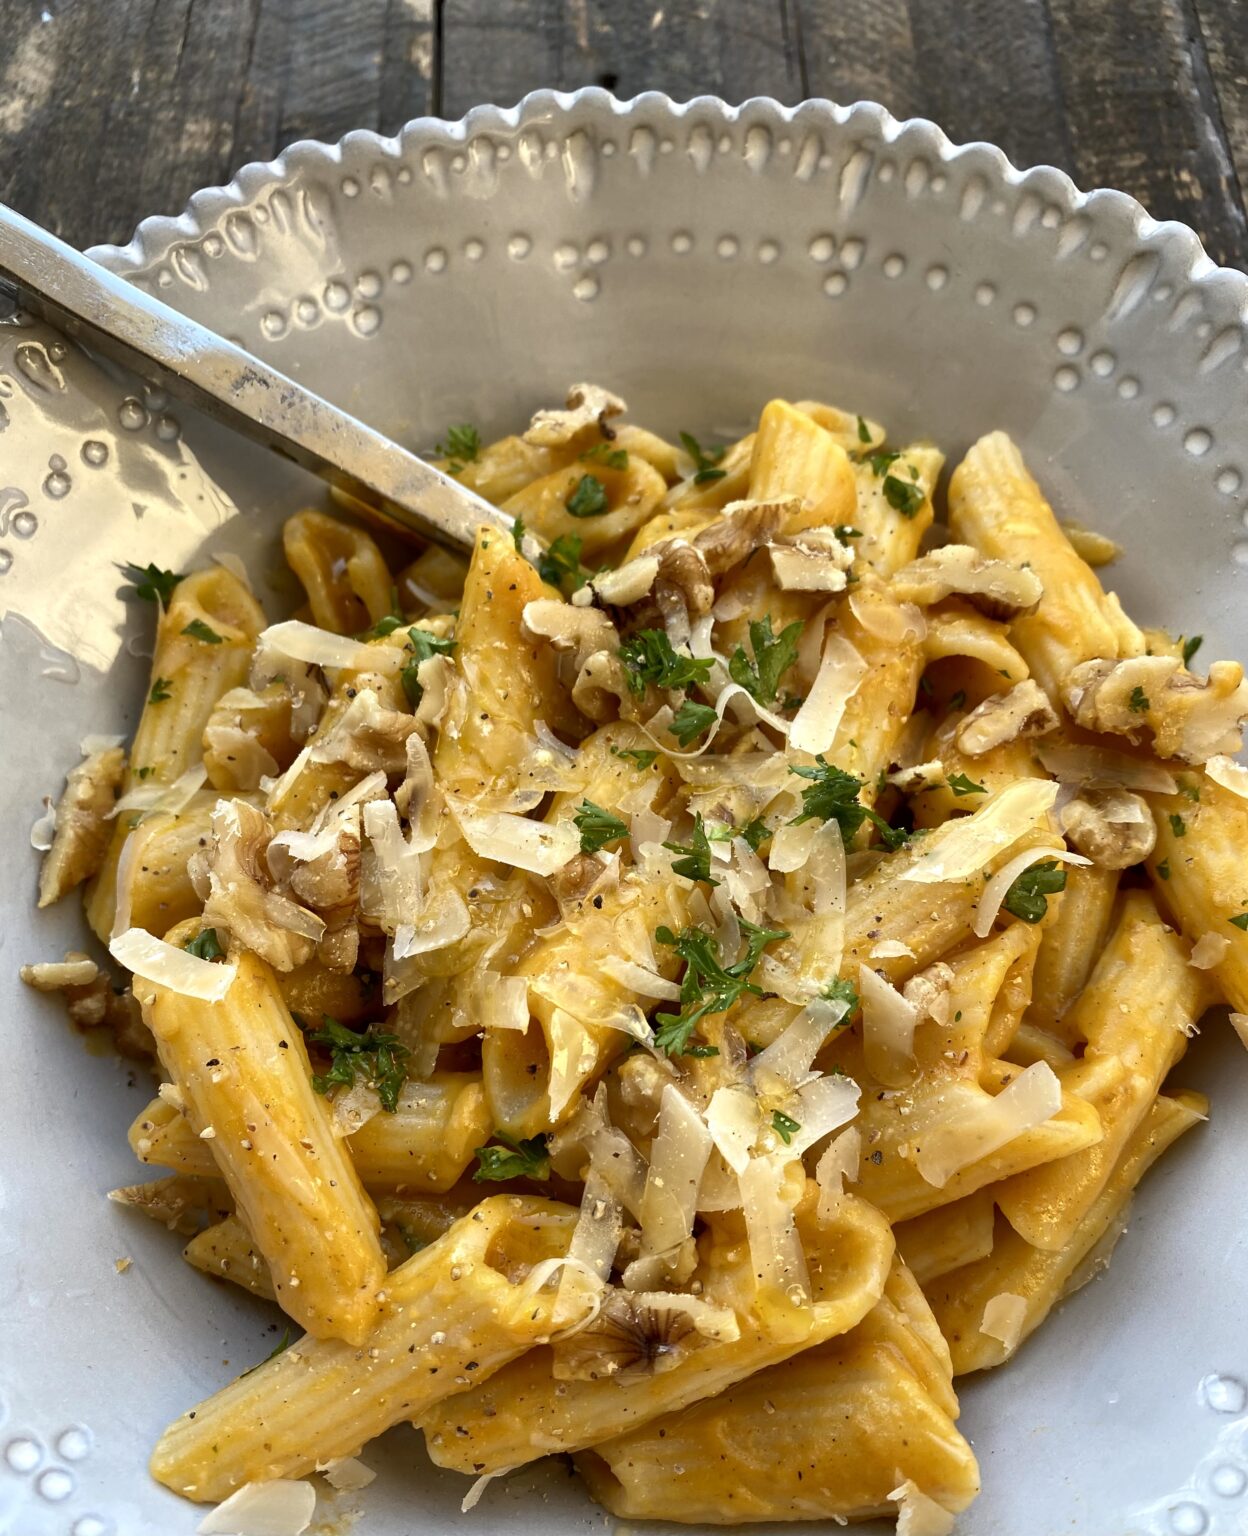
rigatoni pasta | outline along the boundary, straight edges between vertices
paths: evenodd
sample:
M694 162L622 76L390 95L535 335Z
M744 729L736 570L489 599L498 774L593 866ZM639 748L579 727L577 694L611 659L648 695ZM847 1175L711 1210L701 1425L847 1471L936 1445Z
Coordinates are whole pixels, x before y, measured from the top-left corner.
M549 1453L571 1453L590 1493L618 1517L712 1524L899 1514L903 1529L945 1530L980 1488L975 1454L958 1429L954 1375L1007 1360L1064 1296L1105 1264L1132 1190L1155 1157L1207 1109L1168 1079L1210 1003L1248 1013L1247 772L1234 763L1248 692L1233 662L1194 674L1191 648L1136 628L1067 535L1010 439L991 432L954 469L947 535L933 532L943 454L922 441L892 448L881 424L822 402L771 400L736 442L667 439L626 421L618 395L583 383L521 433L488 444L467 424L447 430L436 460L514 518L513 534L482 528L469 554L416 548L392 566L368 531L314 508L287 521L284 552L308 599L292 619L270 625L237 574L130 569L159 612L149 698L131 751L98 747L70 776L39 892L45 905L87 881L88 918L132 980L119 994L87 956L26 967L24 977L153 1062L159 1085L129 1131L139 1161L171 1172L113 1195L176 1231L188 1264L278 1304L307 1334L185 1414L159 1441L153 1475L199 1502L326 1468L404 1419L418 1426L436 1463L486 1480Z

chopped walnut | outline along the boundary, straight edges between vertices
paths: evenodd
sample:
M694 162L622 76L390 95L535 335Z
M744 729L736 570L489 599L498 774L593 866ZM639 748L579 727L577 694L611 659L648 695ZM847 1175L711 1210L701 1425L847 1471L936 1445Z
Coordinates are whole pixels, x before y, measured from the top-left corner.
M212 818L213 838L205 860L208 888L203 915L204 926L223 926L240 945L255 952L277 970L287 972L310 959L327 926L322 919L278 891L266 857L274 832L265 814L241 800L219 801Z
M311 760L318 762L341 762L363 774L381 771L397 776L406 770L406 739L417 727L417 719L412 715L384 707L373 689L363 687L349 703L344 711L312 741ZM438 658L431 657L421 665L419 675L423 686L425 668Z
M1069 802L1060 813L1060 827L1076 850L1104 869L1124 869L1142 862L1152 853L1156 842L1156 827L1147 803L1141 796L1120 788L1093 789L1085 787L1079 797Z
M1034 680L1028 678L1004 693L990 696L968 714L959 725L955 738L958 749L970 757L977 757L1021 737L1040 737L1056 729L1061 722L1044 692Z
M566 398L566 409L541 409L532 417L530 425L523 435L523 441L535 446L556 447L569 443L588 428L596 425L605 439L614 438L614 430L608 426L609 418L622 414L626 409L625 401L602 387L587 382L570 386Z
M1104 658L1081 663L1072 670L1064 689L1064 700L1075 722L1091 730L1125 735L1133 739L1150 730L1158 757L1176 757L1198 766L1217 754L1238 752L1242 744L1242 725L1248 717L1248 685L1239 662L1217 661L1211 665L1207 679L1201 681L1172 656L1139 656L1120 661Z
M599 609L568 604L556 599L538 599L525 605L522 622L524 630L531 635L550 640L556 650L574 652L574 664L579 671L590 657L599 652L615 653L619 646L619 634L610 618Z
M815 528L801 531L788 543L773 542L767 546L774 578L779 589L788 591L837 592L844 591L848 583L848 572L853 562L853 552L828 529Z
M290 729L291 701L289 690L281 683L268 684L263 694L241 687L228 690L217 702L203 732L203 759L212 787L225 791L255 791L259 786L261 778L276 776L281 766L264 741L285 738L288 743L292 741Z
M40 991L63 993L70 1021L81 1030L103 1028L111 1032L119 1053L136 1060L148 1062L155 1056L155 1044L129 987L119 992L114 988L111 978L88 957L80 952L68 952L63 962L46 962L23 966L20 971L22 981Z
M205 1227L219 1221L232 1211L232 1203L223 1186L217 1180L186 1175L173 1175L109 1191L108 1199L139 1211L185 1237L193 1237Z
M119 746L92 753L68 773L66 787L55 810L55 830L52 844L43 860L40 874L38 906L42 908L53 904L100 869L113 829L108 817L115 805L125 763L125 754Z
M929 761L897 769L888 774L886 782L904 794L913 794L943 786L946 779L946 771L942 761L938 758Z
M1035 610L1043 594L1042 583L1032 570L1001 560L986 557L969 545L949 544L929 552L906 565L893 576L890 586L898 600L929 606L955 595L963 597L974 607L991 619L1006 620Z
M571 691L573 703L588 719L598 722L607 721L626 711L634 713L631 696L624 668L615 651L601 650L590 655L580 667Z
M944 962L936 962L925 970L909 978L902 987L902 994L906 1001L918 1009L918 1019L929 1017L942 1026L948 1023L951 1001L951 988L955 977L952 968Z

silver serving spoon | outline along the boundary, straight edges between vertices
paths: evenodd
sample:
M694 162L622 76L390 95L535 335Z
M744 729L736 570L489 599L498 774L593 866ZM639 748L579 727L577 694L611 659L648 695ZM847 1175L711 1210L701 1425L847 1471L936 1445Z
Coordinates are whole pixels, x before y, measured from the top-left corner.
M450 477L251 354L98 265L25 217L0 204L0 279L16 287L19 305L227 426L304 467L369 506L390 523L452 548L471 547L476 529L485 522L510 532L513 520Z

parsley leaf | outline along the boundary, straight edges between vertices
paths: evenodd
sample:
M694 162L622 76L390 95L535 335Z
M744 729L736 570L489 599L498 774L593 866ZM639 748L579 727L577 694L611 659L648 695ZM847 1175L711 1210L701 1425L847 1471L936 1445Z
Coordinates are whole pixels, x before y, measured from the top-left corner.
M624 667L630 692L638 696L643 695L648 684L667 689L687 687L690 683L707 681L713 665L713 658L694 658L689 652L675 652L665 630L641 629L622 641L618 654Z
M382 1031L372 1024L363 1033L346 1028L328 1015L322 1015L322 1028L307 1033L308 1043L325 1048L330 1053L331 1065L327 1074L313 1076L313 1086L318 1093L327 1094L335 1084L350 1086L361 1079L377 1090L383 1109L390 1113L397 1110L399 1093L407 1075L405 1062L409 1052L397 1036Z
M585 853L597 852L610 842L618 841L628 836L628 828L623 821L588 799L584 799L573 817L573 821L580 833L580 852Z
M581 569L580 558L583 541L578 535L566 534L556 538L538 558L537 567L542 580L563 591L565 580L579 578Z
M620 471L628 468L628 455L626 449L612 448L609 442L604 441L597 444L580 455L580 460L584 462L600 462L610 469Z
M729 663L730 677L760 703L769 704L776 700L780 677L797 658L798 640L804 626L800 620L788 624L777 637L773 631L772 619L769 613L761 620L752 620L749 625L749 638L754 660L747 657L744 647L738 646Z
M1150 702L1141 685L1136 685L1132 690L1128 700L1129 708L1132 712L1146 712L1150 706Z
M874 476L878 478L883 477L891 466L900 458L900 452L880 449L866 456L865 461L870 467Z
M779 1136L786 1146L790 1144L794 1133L801 1129L801 1124L779 1110L774 1110L772 1117L772 1129Z
M753 852L758 853L762 844L771 837L771 830L762 817L757 817L748 822L740 829L738 834L742 837Z
M1228 920L1231 924L1242 931L1248 932L1248 912L1244 912Z
M513 519L512 534L514 546L517 552L521 552L523 541L526 531L526 525L523 518L518 515Z
M726 473L724 469L718 467L726 454L726 447L704 451L697 439L687 432L682 431L678 434L680 442L695 464L694 484L703 484L723 478Z
M159 602L168 608L175 587L185 577L181 574L160 568L150 563L146 567L127 562L119 567L123 574L134 586L138 597L147 601Z
M473 462L478 458L481 448L481 440L477 429L469 423L449 428L445 444L440 442L435 445L434 453L438 457L453 461L448 466L451 473L459 473L465 462Z
M208 644L223 644L223 637L217 633L201 619L196 618L183 628L182 633Z
M196 957L208 961L213 961L224 958L225 950L221 945L215 928L205 928L194 938L187 941L183 946L184 950Z
M965 690L959 689L950 697L947 708L951 711L961 710L964 706L966 702L966 695Z
M550 1170L546 1136L542 1134L517 1141L499 1130L493 1138L504 1145L484 1145L475 1150L479 1165L472 1175L475 1182L495 1182L524 1177L544 1181L549 1179Z
M148 696L148 702L154 704L166 701L172 696L171 685L172 680L162 677L157 677L154 681Z
M833 529L834 536L841 542L846 543L863 537L863 532L852 525L846 524L838 524Z
M820 994L824 999L835 1002L843 1002L848 1006L842 1021L847 1022L860 1006L860 996L853 982L849 979L836 976L824 986Z
M974 783L965 773L959 773L949 777L947 781L948 787L956 797L960 797L975 793L986 793L986 785Z
M605 486L593 474L584 474L580 478L575 487L565 501L565 508L571 516L582 519L604 515L608 510L608 499Z
M824 821L835 819L839 826L843 843L847 846L864 822L868 820L876 827L886 848L893 850L903 845L910 835L905 829L894 829L873 809L859 804L858 795L865 782L831 764L820 754L813 766L791 766L790 771L812 781L810 787L802 791L802 812L792 820L795 825L813 819Z
M1156 865L1156 873L1160 879L1169 881L1171 873L1168 857Z
M907 481L889 473L884 479L883 488L885 498L891 507L906 518L913 518L921 508L925 499L925 493L921 485L914 479Z
M680 991L681 1013L660 1012L655 1016L659 1027L654 1044L669 1055L717 1054L715 1047L691 1046L691 1038L700 1021L709 1014L727 1011L746 993L761 996L763 991L749 979L767 943L790 936L787 930L764 929L739 918L741 932L746 941L745 951L732 965L723 965L716 936L699 927L689 925L676 934L663 925L654 934L658 942L674 949L686 963Z
M1004 909L1028 924L1038 923L1047 912L1047 896L1064 890L1066 885L1066 871L1052 861L1034 865L1020 873L1008 889L1003 902Z
M1175 838L1183 838L1186 834L1186 825L1182 816L1177 813L1171 813L1168 818L1169 823L1172 833Z
M154 768L150 765L145 765L137 768L137 776L140 781L144 781L154 772Z
M281 1338L264 1360L242 1372L240 1378L253 1373L263 1365L268 1363L286 1350L292 1342L293 1336L288 1326L284 1330Z
M358 637L362 641L387 637L407 622L403 615L396 613L391 613L383 617L367 630L362 632Z
M633 762L638 771L644 771L650 768L659 756L658 750L624 749L613 746L609 749L613 755Z
M1190 666L1191 662L1203 643L1203 636L1196 635L1182 639L1182 659L1185 666Z
M668 728L680 743L682 747L687 747L694 739L703 734L716 718L716 711L714 707L686 699L672 718Z
M710 846L702 815L696 813L690 845L683 845L673 841L665 841L662 846L666 849L685 856L672 862L673 873L696 882L700 881L716 887L720 882L712 878L710 872L711 853Z
M412 627L409 631L409 642L414 652L414 658L402 668L400 679L406 696L414 710L423 696L423 690L418 677L420 664L435 655L448 655L454 650L455 640L448 638L440 638L423 629Z
M872 440L872 436L869 427L864 419L859 414L857 417L857 433L858 441L864 444L870 444Z

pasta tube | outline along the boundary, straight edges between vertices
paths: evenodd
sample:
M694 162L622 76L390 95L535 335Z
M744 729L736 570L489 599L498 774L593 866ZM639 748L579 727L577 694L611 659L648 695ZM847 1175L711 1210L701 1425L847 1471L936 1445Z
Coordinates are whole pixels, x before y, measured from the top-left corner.
M753 445L748 494L750 500L773 500L784 497L801 497L804 507L785 524L786 533L814 526L833 526L854 522L854 473L844 448L810 416L784 400L773 400L762 411Z
M534 1266L565 1251L574 1226L576 1211L547 1200L500 1195L486 1200L437 1240L391 1273L364 1350L337 1339L303 1338L272 1359L246 1373L165 1430L151 1460L151 1473L159 1482L198 1502L217 1501L247 1482L304 1476L333 1458L356 1454L364 1443L400 1421L426 1411L469 1380L483 1380L550 1331L555 1294L524 1285Z
M393 583L384 559L374 540L365 530L309 508L287 519L283 528L283 545L287 562L304 587L315 626L334 633L353 634L366 630L393 611Z
M379 1224L345 1148L333 1134L326 1102L315 1092L301 1033L288 1013L270 969L253 954L241 954L236 978L222 1002L210 1004L144 981L135 987L164 1065L183 1092L192 1125L209 1141L217 1166L272 1273L277 1298L291 1317L318 1336L363 1341L373 1320L385 1267L378 1236Z
M1045 926L1036 960L1032 1000L1027 1013L1027 1023L1056 1034L1072 1046L1078 1040L1064 1022L1070 1007L1084 987L1108 937L1113 918L1121 871L1094 866L1073 866L1066 870L1066 883L1053 921Z

